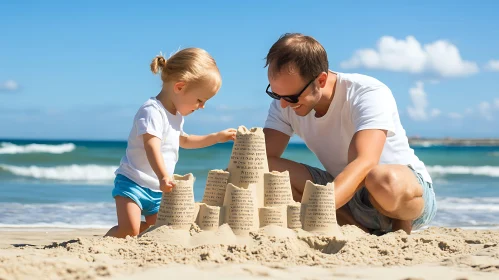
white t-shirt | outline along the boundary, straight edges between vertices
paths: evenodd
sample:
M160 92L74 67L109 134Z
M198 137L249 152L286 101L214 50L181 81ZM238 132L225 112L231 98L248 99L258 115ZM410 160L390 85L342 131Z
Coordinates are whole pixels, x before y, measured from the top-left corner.
M432 183L431 178L424 164L415 154L413 149L409 145L405 130L401 124L395 100L390 89L381 82L374 78L359 74L349 74L332 72L337 74L335 94L326 114L319 118L315 117L315 109L303 117L298 116L289 106L284 109L281 108L279 100L275 100L271 103L265 127L277 130L291 136L295 133L302 138L307 146L318 158L324 167L334 178L348 165L348 151L351 140L357 131L368 129L382 129L388 131L387 138L378 164L393 164L410 165L421 174L426 181Z
M150 189L154 191L160 191L159 186L159 181L157 177L149 163L144 147L143 139L142 135L146 133L153 135L161 139L161 151L167 171L169 176L173 176L179 153L179 137L186 134L183 131L184 118L180 113L173 115L165 109L161 102L154 97L150 97L139 109L134 118L133 126L129 135L126 152L125 156L121 160L119 168L115 172L115 174L120 174L125 176L139 185Z

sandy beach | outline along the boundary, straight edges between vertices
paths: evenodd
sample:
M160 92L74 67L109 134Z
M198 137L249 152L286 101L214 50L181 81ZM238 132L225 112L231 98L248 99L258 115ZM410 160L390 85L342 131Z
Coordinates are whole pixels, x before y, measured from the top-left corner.
M137 238L118 239L101 236L107 231L102 229L33 229L13 228L0 230L0 279L142 279L152 277L220 279L328 279L499 279L499 230L469 230L434 227L408 235L401 231L380 236L369 235L352 226L341 227L343 237L333 238L310 233L300 230L291 230L276 226L267 226L244 237L234 235L228 225L223 225L216 231L201 231L194 224L189 231L180 231L164 226L152 230Z

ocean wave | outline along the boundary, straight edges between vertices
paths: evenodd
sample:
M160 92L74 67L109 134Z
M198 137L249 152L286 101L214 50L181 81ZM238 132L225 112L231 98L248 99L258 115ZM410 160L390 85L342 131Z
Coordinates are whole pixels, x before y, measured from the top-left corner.
M48 228L67 229L108 229L116 224L111 223L107 224L76 224L55 222L53 223L44 223L22 224L4 224L0 223L0 231L18 230L19 228L26 229L38 229L42 228L44 229Z
M499 197L476 197L470 198L448 197L437 198L437 213L430 225L437 226L468 228L485 229L499 228Z
M31 166L17 166L0 164L0 168L17 176L29 177L38 179L57 180L65 181L108 182L114 180L115 176L114 172L119 166L85 165L74 165L49 167Z
M493 212L499 212L499 197L495 197L483 198L485 197L468 198L446 197L447 198L437 199L437 204L438 210L447 211L463 211L488 213Z
M443 166L437 165L435 166L427 166L428 172L432 174L437 174L466 175L476 175L480 176L499 177L499 166Z
M0 154L15 154L38 153L44 153L59 154L71 152L77 147L72 143L67 143L55 145L40 144L16 145L12 143L6 142L2 142L0 145Z
M3 209L0 213L0 228L109 228L117 223L116 216L115 203L109 202L78 202L72 203L68 202L62 203L53 203L45 204L41 203L33 204L7 202L5 203L0 203L0 209Z

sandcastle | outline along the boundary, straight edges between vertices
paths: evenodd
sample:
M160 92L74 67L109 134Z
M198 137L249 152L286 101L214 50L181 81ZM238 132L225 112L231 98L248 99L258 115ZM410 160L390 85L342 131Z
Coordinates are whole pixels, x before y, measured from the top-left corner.
M307 181L301 203L293 201L289 172L269 171L263 129L239 126L227 170L215 169L209 171L203 198L201 202L195 204L193 193L194 177L190 173L183 176L175 175L174 180L176 184L171 193L164 193L157 220L156 226L167 225L175 229L188 229L193 222L197 224L201 230L210 231L217 230L223 224L228 224L236 235L245 235L268 225L275 225L295 230L301 229L310 232L317 232L331 236L341 234L337 223L334 192L334 183L330 183L324 186Z

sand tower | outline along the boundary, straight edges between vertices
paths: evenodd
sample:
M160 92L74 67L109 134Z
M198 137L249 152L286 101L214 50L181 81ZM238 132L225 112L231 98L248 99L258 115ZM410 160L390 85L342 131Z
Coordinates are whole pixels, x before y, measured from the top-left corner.
M193 221L193 217L196 215L193 189L194 181L194 177L192 173L181 176L174 173L173 179L175 186L171 192L164 192L162 198L155 226L168 225L175 229L189 229Z
M240 188L250 188L250 186L256 188L257 200L258 207L262 207L264 203L264 173L269 172L267 158L264 133L262 128L252 128L248 130L245 126L240 126L237 131L236 139L234 143L228 168L229 174L230 172L228 183L231 183Z
M326 233L336 235L340 233L337 222L335 201L334 182L323 185L315 184L307 180L304 191L301 204L301 216L302 228L306 231Z

